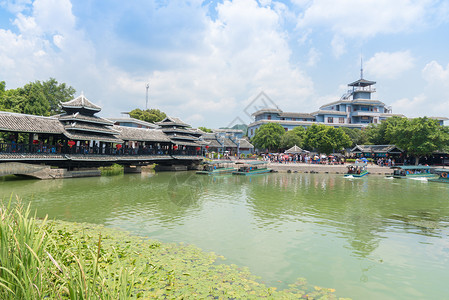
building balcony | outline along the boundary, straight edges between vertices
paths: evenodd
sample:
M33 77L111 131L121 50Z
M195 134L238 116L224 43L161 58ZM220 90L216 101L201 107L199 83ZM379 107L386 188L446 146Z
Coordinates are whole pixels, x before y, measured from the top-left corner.
M351 116L354 117L366 116L371 117L378 117L382 114L380 112L364 111L363 111L359 110L361 111L356 111L351 113Z

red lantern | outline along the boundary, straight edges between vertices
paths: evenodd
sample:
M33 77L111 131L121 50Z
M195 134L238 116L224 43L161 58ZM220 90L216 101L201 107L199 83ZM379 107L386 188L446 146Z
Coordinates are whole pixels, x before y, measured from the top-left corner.
M76 143L75 141L68 141L68 144L71 149Z
M39 140L33 140L33 143L34 145L39 144Z
M208 149L209 149L209 146L207 144L205 148Z
M176 146L175 144L173 147L174 150L177 150L178 148L177 144Z
M196 147L196 151L199 151L201 148L200 147Z
M117 150L120 150L122 146L121 144L117 144L116 146Z

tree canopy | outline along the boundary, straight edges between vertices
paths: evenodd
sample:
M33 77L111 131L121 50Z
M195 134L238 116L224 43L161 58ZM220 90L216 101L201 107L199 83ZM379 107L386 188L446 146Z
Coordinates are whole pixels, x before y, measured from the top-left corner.
M341 129L346 133L351 140L352 142L351 147L355 147L357 145L363 145L368 143L368 139L366 131L362 131L361 129L355 128L342 127Z
M305 134L306 130L302 127L298 126L282 135L280 142L280 148L285 149L291 148L292 147L296 145L300 147L302 147L303 141Z
M158 109L151 109L143 110L136 108L129 113L130 117L144 121L151 123L159 122L163 120L163 119L167 117L166 114Z
M335 151L339 151L345 148L350 147L352 142L348 135L340 128L336 128L332 127L322 124L314 124L307 129L304 139L304 146L311 150L315 149L322 153L330 154Z
M254 145L257 148L271 151L275 150L276 152L279 148L281 139L285 132L284 128L280 125L276 123L268 123L262 125L256 130L254 135L251 141Z
M390 128L388 133L396 146L406 151L407 153L416 157L415 163L418 164L421 156L431 155L433 153L438 150L443 151L449 151L449 128L444 126L439 125L438 121L424 117L422 118L416 118L412 119L402 118L395 126Z
M366 137L368 141L368 143L376 145L380 145L395 144L393 132L395 127L403 123L406 118L395 116L392 117L387 119L378 124L370 124L365 130Z
M6 90L6 86L4 81L0 82L0 109L20 113L36 115L48 116L61 113L59 102L66 102L73 99L75 92L76 92L74 88L63 83L59 84L54 78L51 78L47 81L41 82L39 81L31 82L22 87L14 89Z
M202 126L197 128L199 129L206 133L212 133L212 130L208 128Z

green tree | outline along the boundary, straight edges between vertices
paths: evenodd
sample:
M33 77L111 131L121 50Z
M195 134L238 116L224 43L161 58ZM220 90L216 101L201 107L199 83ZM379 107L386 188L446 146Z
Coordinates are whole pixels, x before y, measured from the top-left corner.
M51 78L47 81L42 82L37 81L26 84L25 86L9 90L5 90L5 86L4 81L0 83L0 109L21 113L48 116L56 114L61 112L59 103L68 101L72 99L75 93L75 88L68 86L64 83L60 84L53 78Z
M285 149L291 148L292 147L296 145L300 147L302 147L303 140L306 132L304 128L300 126L299 126L285 133L281 138L280 144L280 148Z
M307 129L304 139L304 146L311 150L315 149L321 153L329 154L335 151L339 151L350 146L352 142L348 135L340 128L336 128L332 127L322 124L314 124Z
M409 154L414 156L416 159L414 164L418 165L420 157L429 155L438 150L446 151L449 150L449 128L444 126L439 125L438 121L424 117L422 118L415 118L411 120L404 118L401 121L394 129L392 129L390 134L396 146L404 150Z
M38 81L35 83L41 85L43 93L50 106L50 115L57 114L61 112L60 105L58 105L62 102L66 102L73 99L76 91L72 86L68 86L64 83L59 84L53 77L48 80L41 83Z
M362 131L361 129L356 128L352 128L342 127L341 129L346 133L351 140L352 142L351 147L355 147L357 145L363 145L368 143L368 139L367 136L366 131Z
M165 118L166 118L166 114L158 109L151 109L143 110L136 108L129 113L130 117L144 121L148 122L153 123L161 121Z
M394 144L394 140L393 133L395 128L403 123L406 118L396 116L387 119L378 124L371 124L365 129L365 133L369 144L380 145Z
M261 125L257 130L256 128L255 134L251 140L251 141L256 148L264 150L266 149L270 151L277 150L279 149L281 139L285 132L284 128L280 125L276 123L269 123Z
M212 130L205 127L201 127L203 126L197 128L201 130L204 132L208 133L212 133Z

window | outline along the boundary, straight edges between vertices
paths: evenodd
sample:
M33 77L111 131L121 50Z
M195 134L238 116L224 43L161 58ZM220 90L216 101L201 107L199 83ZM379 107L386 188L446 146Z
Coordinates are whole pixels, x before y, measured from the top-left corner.
M328 123L333 123L333 117L328 117Z
M374 119L374 123L377 123L379 121L376 119Z
M351 118L348 118L348 124L351 124Z
M253 129L251 129L251 135L253 135Z
M271 115L267 115L267 119L270 120L271 120Z
M285 120L285 118L283 117L281 117L281 120Z
M339 117L339 123L344 123L344 117Z
M292 118L292 121L296 121L296 118Z

